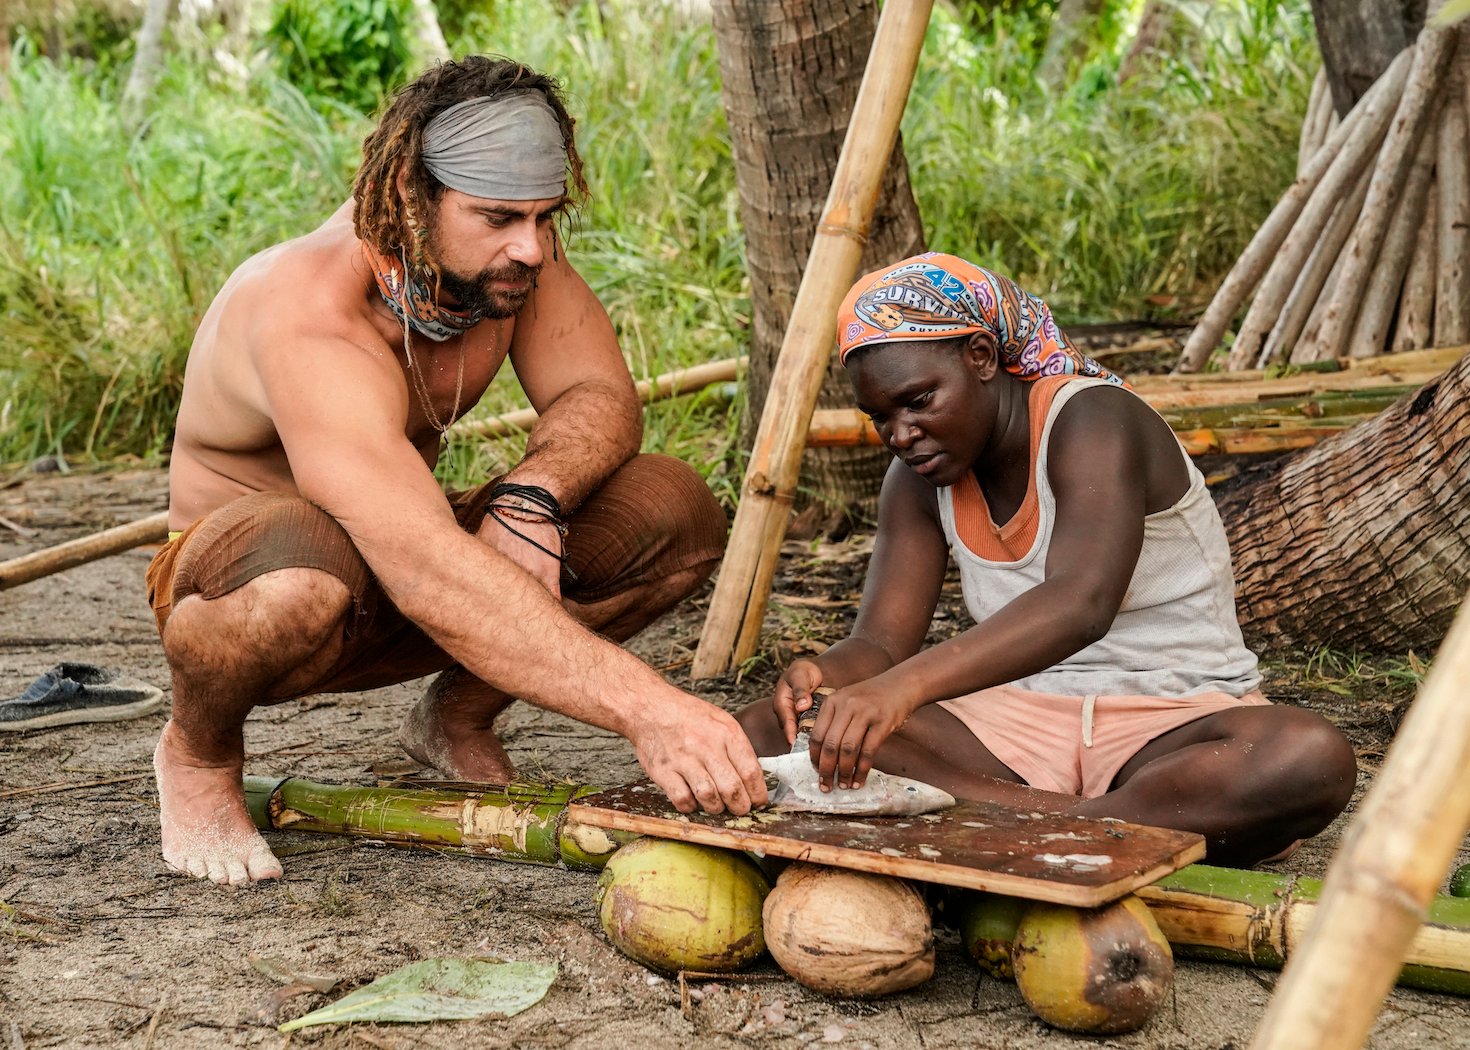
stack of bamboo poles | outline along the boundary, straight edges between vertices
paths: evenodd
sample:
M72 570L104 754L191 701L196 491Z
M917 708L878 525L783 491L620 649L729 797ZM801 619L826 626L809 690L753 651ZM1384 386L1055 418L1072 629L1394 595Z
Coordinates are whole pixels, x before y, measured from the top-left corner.
M1168 421L1189 455L1272 453L1309 447L1331 435L1374 416L1404 396L1413 394L1454 364L1470 347L1459 346L1410 352L1341 364L1334 360L1307 364L1293 375L1273 376L1259 370L1184 376L1131 376L1130 386ZM882 444L875 428L858 409L816 410L807 440L811 446L850 446Z
M1324 75L1319 76L1303 127L1297 178L1231 270L1184 348L1177 370L1191 373L1203 367L1248 299L1250 304L1227 357L1229 369L1264 368L1278 362L1302 363L1459 344L1470 340L1470 95L1470 24L1424 30L1414 45L1402 52L1345 117L1337 121Z

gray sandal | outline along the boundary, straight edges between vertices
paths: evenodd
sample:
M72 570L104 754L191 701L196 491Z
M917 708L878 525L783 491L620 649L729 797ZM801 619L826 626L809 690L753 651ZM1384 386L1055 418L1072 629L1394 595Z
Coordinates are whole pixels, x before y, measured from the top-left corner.
M64 662L41 674L19 697L0 703L0 731L23 731L77 723L128 720L153 711L162 706L162 691L146 683L91 664Z

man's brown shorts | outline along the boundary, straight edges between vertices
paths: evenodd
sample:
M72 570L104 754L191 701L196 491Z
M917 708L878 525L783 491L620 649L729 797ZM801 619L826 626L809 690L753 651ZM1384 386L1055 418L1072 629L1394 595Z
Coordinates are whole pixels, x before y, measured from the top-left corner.
M281 493L258 493L239 498L194 523L157 552L147 572L148 595L161 633L173 607L191 594L213 600L265 573L288 567L323 570L344 582L353 600L339 660L307 692L353 692L406 681L450 667L455 661L392 605L342 527L321 509L299 497ZM701 478L691 467L672 457L644 453L621 467L569 517L562 596L581 604L592 604L691 568L711 573L724 552L727 518ZM474 489L447 494L461 529L474 534L484 521L495 479Z

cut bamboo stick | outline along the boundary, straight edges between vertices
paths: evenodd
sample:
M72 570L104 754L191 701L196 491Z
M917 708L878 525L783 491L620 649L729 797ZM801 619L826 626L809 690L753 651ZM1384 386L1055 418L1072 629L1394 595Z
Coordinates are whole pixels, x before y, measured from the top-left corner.
M1449 342L1461 342L1470 337L1470 250L1470 160L1467 156L1470 146L1463 90L1456 89L1447 98L1439 129L1436 184L1439 188L1435 301L1432 341L1438 345Z
M748 363L748 357L743 356L703 364L657 376L652 380L642 380L635 384L639 397L647 403L697 392L717 383L735 380ZM481 421L461 421L453 428L456 433L468 433L486 437L496 437L513 433L529 431L539 416L534 408L526 408Z
M1413 254L1405 277L1391 349L1394 354L1422 352L1431 344L1436 276L1438 209L1438 185L1432 180L1427 193L1423 223L1415 242Z
M1464 718L1463 701L1470 688L1470 603L1465 603L1457 616L1370 789L1358 809L1326 876L1317 917L1294 957L1288 962L1252 1044L1253 1050L1352 1050L1363 1046L1379 1010L1470 823L1470 719Z
M1412 56L1406 51L1379 77L1312 158L1306 172L1284 194L1227 275L1186 343L1176 370L1186 373L1198 371L1216 348L1233 318L1262 278L1324 178L1337 166L1344 147L1351 141L1356 151L1364 134L1374 147L1383 132L1372 130L1392 117ZM1353 176L1361 165L1349 158L1345 165ZM1342 186L1349 185L1344 176Z
M1397 111L1380 150L1363 213L1345 250L1345 263L1324 310L1319 330L1309 334L1316 360L1345 355L1361 303L1372 280L1378 273L1379 256L1395 204L1400 197L1419 143L1434 114L1446 84L1446 75L1455 53L1458 34L1452 30L1427 29L1419 35L1413 64Z
M1322 880L1195 864L1134 892L1145 902L1177 956L1279 969L1291 957L1316 920ZM1470 995L1470 900L1441 895L1432 900L1424 923L1415 932L1396 980L1401 985L1463 996Z
M1348 345L1348 356L1355 358L1371 357L1387 352L1394 310L1401 297L1406 275L1418 240L1422 234L1426 203L1434 169L1437 135L1427 130L1421 137L1399 204L1396 208L1385 239L1375 278L1370 284Z
M1288 357L1294 362L1298 361L1299 339L1324 291L1338 272L1341 250L1359 219L1371 182L1371 172L1364 171L1351 195L1343 199L1334 210L1317 244L1311 253L1263 345L1256 367L1263 368Z
M165 541L168 533L168 513L165 511L92 535L0 562L0 591L61 571L119 553L141 545Z
M1334 110L1328 89L1326 71L1324 66L1319 69L1313 81L1300 135L1297 177L1302 177L1315 153L1320 149L1327 136L1329 117Z
M815 236L771 380L730 537L691 672L696 679L717 674L754 652L795 491L808 427L831 358L837 309L855 276L912 81L932 7L932 0L913 0L909 3L884 5L822 217Z
M1229 358L1230 369L1250 368L1259 357L1265 335L1269 332L1311 250L1315 246L1332 211L1357 182L1363 171L1371 166L1398 105L1413 58L1414 48L1407 48L1375 84L1385 83L1387 88L1381 95L1365 94L1337 134L1346 134L1342 147L1285 234L1258 264L1264 268L1264 275L1239 330ZM1254 239L1246 251L1251 252L1257 246ZM1361 109L1362 119L1352 119Z

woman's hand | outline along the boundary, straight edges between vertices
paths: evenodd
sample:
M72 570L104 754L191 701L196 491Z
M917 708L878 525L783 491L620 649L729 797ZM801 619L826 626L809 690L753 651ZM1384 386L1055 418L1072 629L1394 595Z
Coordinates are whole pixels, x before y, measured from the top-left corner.
M830 790L834 784L844 788L863 787L880 746L904 724L920 704L874 678L833 692L823 702L810 738L810 751L823 790Z
M778 682L772 703L777 718L783 729L788 746L796 740L798 715L812 706L812 693L822 684L823 678L821 667L813 660L799 659L790 664Z

